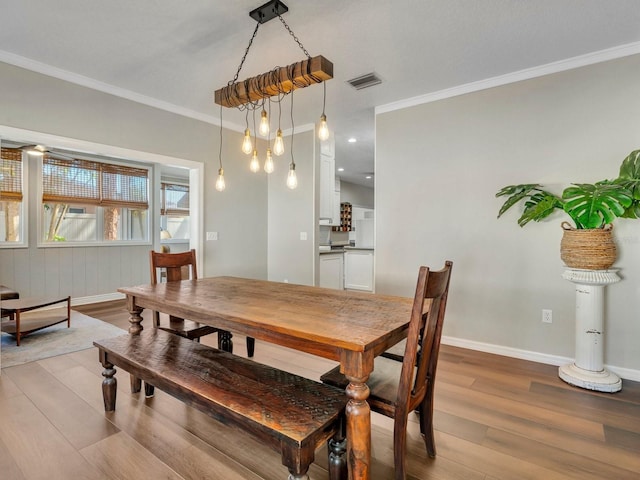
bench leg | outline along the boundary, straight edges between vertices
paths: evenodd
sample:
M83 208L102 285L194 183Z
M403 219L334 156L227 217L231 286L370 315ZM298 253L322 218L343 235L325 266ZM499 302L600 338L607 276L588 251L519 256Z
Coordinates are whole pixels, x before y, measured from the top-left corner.
M281 448L282 462L287 468L289 472L288 480L309 480L309 477L307 473L310 465L314 462L315 449L309 446L300 448L299 446L292 446L283 444Z
M309 480L309 476L306 473L301 475L295 475L292 473L290 473L288 477L288 480Z
M142 386L142 382L140 378L134 376L134 375L130 374L130 381L131 393L137 393L141 391Z
M218 349L231 353L233 353L233 348L232 335L229 331L218 331Z
M107 360L105 352L99 350L99 357L101 363L105 369L102 374L104 378L102 384L103 400L105 411L107 412L115 410L117 387L117 381L114 377L116 370L113 365Z

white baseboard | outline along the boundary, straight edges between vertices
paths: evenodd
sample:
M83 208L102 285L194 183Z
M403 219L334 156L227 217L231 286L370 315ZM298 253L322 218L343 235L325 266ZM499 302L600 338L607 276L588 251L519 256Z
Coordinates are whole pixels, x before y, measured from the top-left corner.
M126 295L116 292L112 292L114 293L103 294L76 298L72 297L71 302L71 306L82 305L124 299Z
M527 360L550 365L559 366L575 362L573 358L559 356L518 349L510 347L480 342L448 336L442 336L442 343L448 345L515 358ZM609 365L604 365L607 369L624 379L635 381L640 381L640 370L626 368Z

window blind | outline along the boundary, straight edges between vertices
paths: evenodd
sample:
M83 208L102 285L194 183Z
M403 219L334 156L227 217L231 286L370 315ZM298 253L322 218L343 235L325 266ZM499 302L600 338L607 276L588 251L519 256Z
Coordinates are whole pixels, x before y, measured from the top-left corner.
M45 155L43 162L43 202L53 202L75 204L90 204L104 206L126 207L138 209L148 209L148 171L144 169L92 161L79 159L66 159Z
M161 215L174 215L189 216L189 186L165 182L161 182Z
M22 152L20 149L8 148L0 148L0 200L9 201L21 201L23 197L22 190Z

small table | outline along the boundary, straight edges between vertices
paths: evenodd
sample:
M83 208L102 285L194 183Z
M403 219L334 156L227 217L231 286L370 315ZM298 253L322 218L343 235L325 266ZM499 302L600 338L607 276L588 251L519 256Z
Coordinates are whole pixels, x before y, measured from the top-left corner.
M9 300L2 301L1 310L1 317L8 316L9 321L3 321L0 327L2 332L8 333L16 337L17 346L20 346L21 337L33 332L67 321L67 327L70 328L70 296L61 298L59 297L37 297ZM30 313L27 317L20 317L26 312L65 302L66 302L66 310L61 309L45 310Z

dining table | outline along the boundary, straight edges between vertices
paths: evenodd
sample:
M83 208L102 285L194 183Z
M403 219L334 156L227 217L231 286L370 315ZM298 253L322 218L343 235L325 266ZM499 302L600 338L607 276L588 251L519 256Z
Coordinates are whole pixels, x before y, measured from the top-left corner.
M412 304L409 298L364 292L341 290L255 279L221 276L118 288L126 297L130 320L129 334L136 335L142 331L142 313L145 308L198 322L339 362L341 371L350 382L345 390L348 400L346 411L347 461L350 480L371 479L371 415L367 400L369 393L367 381L374 367L374 358L406 337Z

